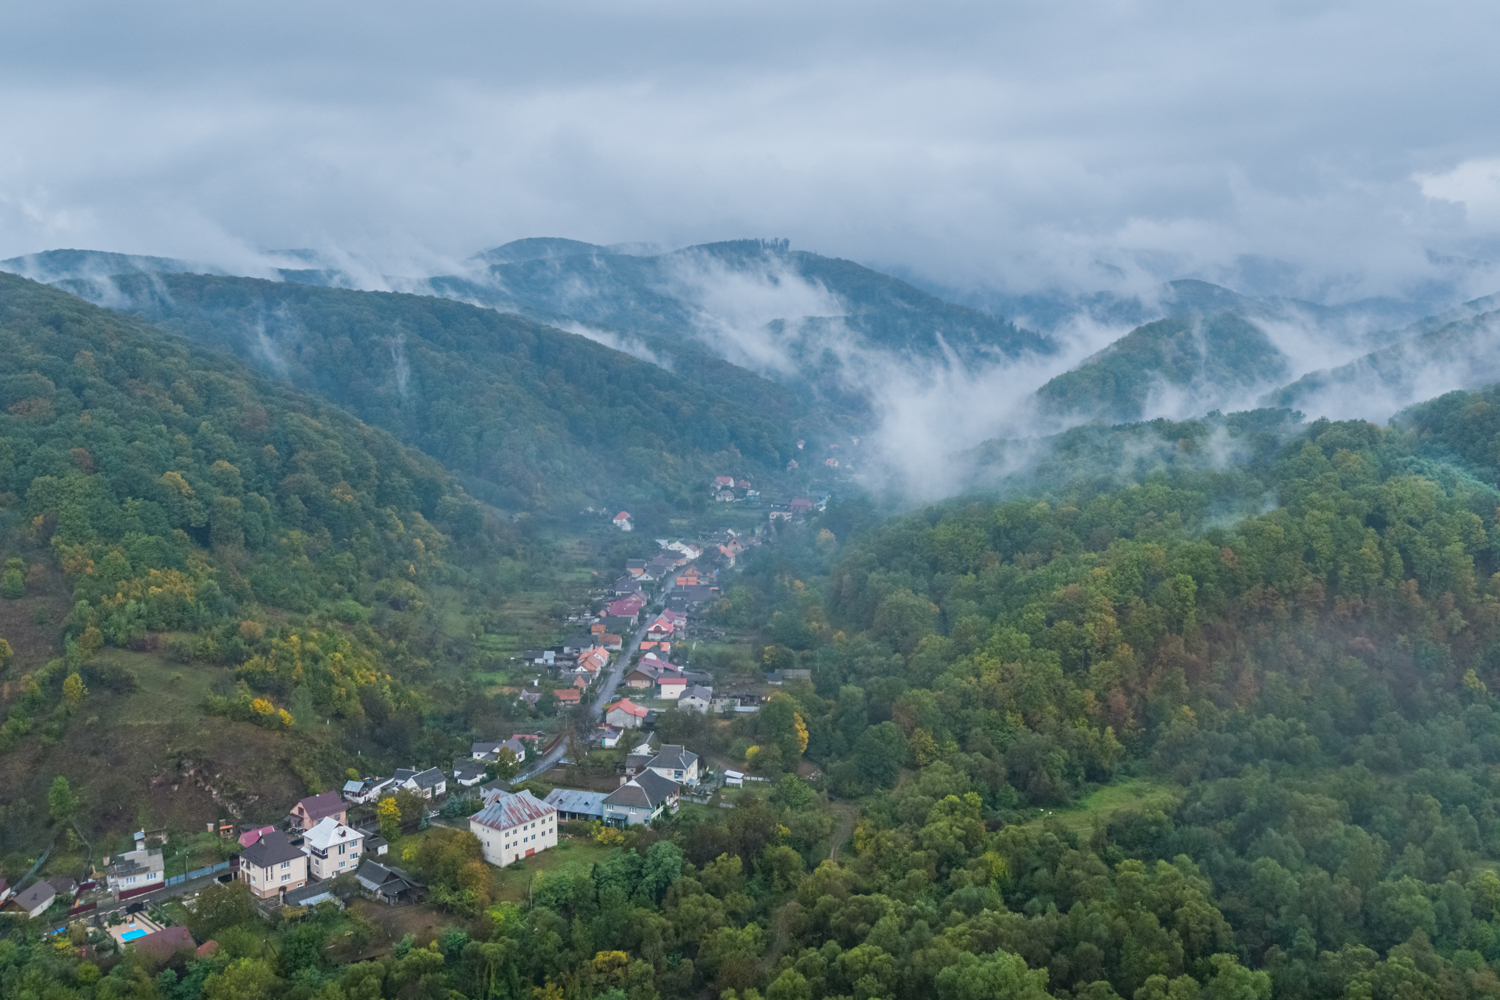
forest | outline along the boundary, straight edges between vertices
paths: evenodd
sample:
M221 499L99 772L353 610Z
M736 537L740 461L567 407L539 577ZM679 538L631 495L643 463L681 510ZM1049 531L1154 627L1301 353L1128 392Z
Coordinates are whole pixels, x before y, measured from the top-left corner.
M524 878L525 893L501 893L516 873L488 869L472 834L438 827L394 844L451 922L441 934L368 955L369 926L327 905L264 923L234 885L206 893L181 919L217 953L161 963L137 954L97 962L23 924L0 938L0 997L609 1000L836 1000L1388 998L1500 997L1500 702L1500 388L1450 394L1408 410L1386 427L1270 411L1068 432L1001 492L976 493L894 516L854 494L757 548L708 612L710 622L755 636L752 664L726 652L713 669L809 670L755 713L723 723L667 711L660 730L710 752L745 758L758 783L725 809L690 809ZM99 672L96 654L172 635L184 670L223 674L206 709L234 732L275 737L276 761L313 789L340 778L352 747L441 761L491 708L465 684L466 650L441 638L430 609L450 589L466 593L475 616L528 565L527 537L468 494L442 466L334 407L142 323L21 280L0 276L0 352L19 360L0 381L0 503L11 548L1 582L9 598L62 573L69 598L61 651L10 650L0 762L25 793L2 819L10 853L71 822L63 798L42 816L47 776L31 774L45 747L70 746L87 730L88 704L119 678ZM130 818L102 781L86 790L102 825ZM344 744L300 731L308 709L343 726Z

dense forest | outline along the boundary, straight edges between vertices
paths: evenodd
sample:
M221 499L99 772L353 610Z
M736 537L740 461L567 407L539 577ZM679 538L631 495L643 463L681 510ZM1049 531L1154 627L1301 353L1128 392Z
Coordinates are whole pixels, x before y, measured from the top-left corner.
M394 845L452 922L446 931L369 958L367 923L326 906L263 923L236 886L210 892L180 918L219 952L163 965L138 954L94 962L24 926L0 941L0 997L379 998L858 1000L1379 998L1500 997L1500 703L1500 388L1450 394L1407 411L1385 428L1361 421L1304 423L1282 410L1071 432L1050 441L1005 487L889 518L857 495L834 503L751 554L707 616L718 627L755 635L753 663L725 648L704 661L716 673L805 668L812 680L781 687L758 713L722 723L669 710L661 733L747 764L763 782L726 809L704 809L598 841L609 849L527 878L525 894L504 899L471 834L439 827ZM309 786L345 766L344 751L300 731L299 714L338 718L354 747L392 741L435 757L472 721L462 668L422 610L456 587L478 607L507 585L499 566L524 566L524 543L435 464L333 408L135 321L16 278L0 282L0 350L19 360L0 383L0 484L14 558L0 583L13 595L63 573L68 595L64 649L15 655L3 728L8 774L22 785L41 744L74 745L93 699L115 682L93 654L175 635L185 670L225 672L212 704L225 725L277 735ZM48 823L29 808L6 814L6 834ZM1007 459L1000 444L972 456Z
M805 409L787 389L698 352L682 352L680 373L518 316L428 296L356 291L218 275L118 275L104 288L88 282L63 283L82 294L132 311L200 344L234 353L263 372L321 396L437 459L467 480L474 495L509 509L573 509L586 503L621 506L657 500L687 505L705 496L705 483L726 472L780 483L798 437L818 437L833 425Z
M37 807L55 773L63 772L92 806L79 825L92 834L115 835L130 828L154 767L221 769L221 787L200 789L201 799L321 787L340 778L355 753L441 758L452 749L442 719L493 708L448 685L474 669L474 643L495 600L531 572L534 555L515 525L489 514L441 466L343 412L154 328L41 285L0 274L0 352L8 361L0 382L0 542L6 550L0 617L4 717L0 727L0 849L16 871L14 852L44 847L54 820ZM156 689L129 665L140 652L166 656L183 666ZM203 696L172 715L173 698L200 689Z

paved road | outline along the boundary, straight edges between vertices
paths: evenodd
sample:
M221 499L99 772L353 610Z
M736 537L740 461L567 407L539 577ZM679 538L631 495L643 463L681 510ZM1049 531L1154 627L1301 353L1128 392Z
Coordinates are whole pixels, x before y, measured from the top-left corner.
M646 632L654 617L648 614L628 645L624 647L606 676L602 681L596 697L589 710L591 719L599 719L604 707L613 699L619 683L634 654L643 640ZM520 771L513 782L523 781L543 773L560 761L566 752L568 741L564 738L548 753L538 761ZM676 584L669 580L667 587L650 604L665 603L666 597Z

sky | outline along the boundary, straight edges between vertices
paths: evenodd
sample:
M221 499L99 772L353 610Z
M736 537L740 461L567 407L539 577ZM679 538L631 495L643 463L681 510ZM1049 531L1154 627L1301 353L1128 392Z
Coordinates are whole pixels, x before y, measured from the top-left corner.
M774 237L956 289L1129 291L1185 274L1328 302L1417 294L1435 284L1476 296L1500 289L1500 33L1495 6L1477 2L1087 3L669 0L395 3L388 0L238 4L56 0L9 5L0 47L0 257L64 247L156 254L231 265L286 246L351 251L395 273L441 273L477 250L529 235L675 246L739 237Z

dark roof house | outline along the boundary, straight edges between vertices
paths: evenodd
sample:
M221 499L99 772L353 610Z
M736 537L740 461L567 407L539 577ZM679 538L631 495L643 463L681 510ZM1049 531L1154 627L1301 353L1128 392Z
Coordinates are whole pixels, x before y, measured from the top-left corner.
M413 901L421 895L426 886L402 869L394 866L386 866L373 861L365 861L356 872L357 880L364 892L372 898L392 905L398 902Z

